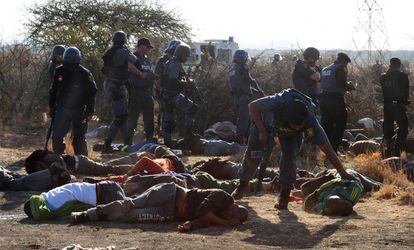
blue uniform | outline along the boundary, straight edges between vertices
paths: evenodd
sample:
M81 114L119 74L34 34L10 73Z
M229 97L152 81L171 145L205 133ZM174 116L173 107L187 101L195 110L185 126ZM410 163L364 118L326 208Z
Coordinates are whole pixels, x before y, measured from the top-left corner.
M127 145L132 145L133 141L134 131L137 126L138 119L141 112L143 114L144 128L146 138L149 139L153 137L154 127L154 105L152 92L153 88L152 89L153 82L150 78L144 79L137 75L130 72L128 90L129 95L128 104L128 136L126 142ZM137 57L137 61L135 63L136 67L141 71L151 73L151 63L150 59L146 56L141 57L138 53L133 53Z
M120 129L125 142L127 138L127 115L126 86L128 79L128 63L135 63L136 58L126 47L120 46L114 46L107 51L103 57L104 63L104 72L106 79L104 83L105 96L111 104L114 115L114 118L110 126L106 143L110 144Z
M56 110L52 131L53 131L52 143L54 152L58 154L64 153L65 145L63 142L63 138L69 130L71 123L73 128L73 146L76 155L87 155L87 148L85 134L87 131L87 123L82 123L82 120L86 117L91 116L95 110L95 97L97 90L95 82L91 73L86 68L79 66L75 71L71 71L60 65L55 71L54 80L49 92L49 106L51 110Z
M186 97L182 93L184 87L181 81L185 76L185 72L177 58L174 58L166 63L164 72L161 78L162 98L163 113L162 128L162 134L164 139L164 143L168 144L171 143L173 130L175 126L176 114L183 116L183 125L187 130L191 130L194 123L194 118L196 111L196 106L194 102Z
M309 64L302 60L298 60L294 68L292 75L292 79L294 88L306 95L312 98L312 99L315 103L318 99L320 92L319 85L318 87L318 82L310 78L314 73L319 72L320 74L320 70L319 67L316 67L312 68Z
M321 124L325 131L335 152L337 151L342 139L346 126L347 118L347 114L344 96L347 88L347 69L345 65L337 61L336 62L323 69L321 76L321 83L322 93L320 99L321 120Z
M231 93L232 94L237 117L236 128L237 141L242 142L247 135L250 121L249 118L249 114L248 105L251 101L252 92L252 88L255 89L260 90L260 89L256 81L251 77L250 73L245 64L239 64L235 63L229 71L228 75Z
M273 96L268 96L257 100L256 104L261 112L264 124L270 135L269 143L266 147L259 141L259 131L253 123L250 131L247 148L242 163L243 167L240 176L240 181L247 181L252 178L260 162L268 159L262 159L265 155L265 148L270 151L274 141L273 137L278 135L282 151L282 157L280 167L280 179L279 181L281 185L291 189L296 179L296 168L295 161L301 145L303 137L303 132L306 130L313 133L313 139L315 144L320 145L324 144L328 142L326 135L316 118L314 112L315 106L309 97L303 95L292 89L287 89ZM308 117L305 121L303 131L297 132L291 130L288 135L283 133L283 129L287 127L286 123L278 122L283 120L283 110L289 110L289 102L294 98L298 98L304 102L308 108Z

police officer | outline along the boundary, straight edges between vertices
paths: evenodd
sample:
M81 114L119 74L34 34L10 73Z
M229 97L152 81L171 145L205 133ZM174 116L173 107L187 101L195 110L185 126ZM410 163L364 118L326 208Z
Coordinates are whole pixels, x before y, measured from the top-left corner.
M409 103L409 79L407 74L401 71L401 60L398 58L390 58L390 65L388 71L380 77L380 83L382 88L384 108L384 113L383 132L387 148L386 155L388 157L392 155L396 156L400 156L401 151L405 149L406 139L408 132L408 120L406 112L406 107ZM398 126L398 130L395 141L395 146L393 146L392 138L394 134L394 121Z
M249 127L249 122L248 105L252 99L253 91L261 93L263 97L264 95L263 90L259 87L256 80L252 78L249 70L246 63L248 59L248 53L244 50L236 50L233 56L233 66L229 71L228 76L231 94L232 94L236 111L237 118L236 127L237 142L244 144L244 141L247 136L247 132Z
M53 83L55 69L62 64L62 60L64 51L65 51L65 47L62 45L55 45L52 49L51 55L50 55L49 59L48 72L48 76L51 83Z
M164 55L160 58L158 60L155 67L154 72L157 76L161 77L164 71L166 63L173 58L175 50L177 47L181 42L182 41L174 39L170 41L169 42L167 48L164 49ZM159 80L155 82L159 84L160 84L160 80Z
M162 134L165 144L169 147L172 143L172 133L175 127L176 115L182 115L184 122L183 127L185 127L185 137L191 136L194 123L194 117L198 108L193 101L189 99L182 93L189 81L183 68L182 65L190 56L191 48L186 44L182 42L176 47L173 58L166 63L164 71L161 77L162 99L162 106L164 107L162 125Z
M304 94L312 98L313 102L317 102L320 90L319 85L320 77L320 73L321 69L315 64L319 59L320 55L319 51L313 47L307 47L303 53L303 60L300 59L296 61L296 64L292 73L292 77L294 88L298 90Z
M249 180L252 178L259 164L264 159L265 151L272 150L275 136L279 137L282 153L279 182L281 189L279 200L275 207L279 209L287 209L290 193L296 180L296 167L295 163L301 144L303 136L303 131L310 130L314 135L314 141L319 147L324 152L343 178L354 179L353 177L346 173L340 161L335 153L332 149L325 133L316 118L314 110L316 106L309 97L294 89L287 89L275 95L263 97L250 103L249 108L250 116L253 122L250 131L247 148L244 155L240 177L240 184L232 194L235 199L242 198L247 189Z
M104 62L103 72L106 78L104 84L105 95L111 104L114 114L114 118L110 126L107 137L105 141L105 147L104 152L108 152L112 151L111 144L119 129L123 137L125 143L127 143L127 112L126 89L126 85L128 81L129 74L128 71L141 77L145 77L144 73L139 70L134 64L137 59L126 47L127 37L123 31L116 31L113 35L112 39L113 45L104 55L102 58Z
M150 42L149 39L144 37L139 39L134 54L137 58L135 65L143 74L141 76L131 73L130 74L128 89L129 96L128 101L128 136L126 142L127 145L132 145L133 135L134 137L134 131L137 126L137 121L141 112L143 116L145 136L147 140L153 138L154 128L154 110L153 93L152 95L154 78L151 69L151 61L148 55L150 51L153 47Z
M161 127L162 119L162 114L164 109L161 98L162 98L161 89L161 77L163 73L165 70L165 66L167 62L173 58L176 47L182 42L179 40L174 39L170 41L169 42L167 48L164 49L164 55L158 59L154 70L154 74L155 74L157 78L154 83L155 87L155 96L159 103L159 108L160 106L157 122L157 133Z
M348 74L347 66L352 60L344 53L338 53L336 61L322 70L321 83L321 87L322 93L320 99L321 120L321 124L324 129L335 152L337 151L340 144L346 127L347 117L347 112L345 102L345 91L355 90L351 82L347 82L347 72Z
M63 139L72 124L73 136L73 146L75 154L80 155L88 155L85 133L87 132L88 123L95 110L95 95L97 91L96 85L93 77L89 70L80 65L81 59L81 52L75 47L68 47L63 54L63 65L56 68L53 83L49 91L49 103L50 115L54 118L52 127L53 135L52 139L53 151L58 154L64 153L65 146Z

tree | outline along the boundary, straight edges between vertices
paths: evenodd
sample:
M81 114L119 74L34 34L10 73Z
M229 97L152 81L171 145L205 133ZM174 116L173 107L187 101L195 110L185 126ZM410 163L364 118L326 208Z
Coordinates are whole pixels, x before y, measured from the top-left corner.
M147 36L158 50L153 50L153 58L158 57L169 39L174 38L190 41L190 27L174 12L166 9L158 2L147 0L98 0L94 1L86 0L51 0L42 4L36 4L28 9L33 17L25 24L28 30L28 41L35 47L37 51L42 50L46 51L56 44L63 44L67 46L75 46L80 49L83 57L83 64L92 71L99 88L102 89L103 76L101 72L102 64L101 58L111 43L112 34L119 29L125 31L129 37L130 42L135 42L137 37ZM98 116L104 120L109 120L108 114L112 112L105 112L106 101L103 99L102 91L97 94L97 106Z
M96 1L84 0L57 0L38 5L33 5L29 10L33 17L30 21L26 23L29 33L29 41L38 47L43 48L49 48L57 44L61 44L77 46L82 52L87 59L94 59L96 54L102 55L110 44L111 37L114 31L123 30L133 39L137 37L148 36L157 47L162 47L169 38L176 38L184 40L189 40L190 34L190 28L174 12L167 10L157 2L151 2L147 0L123 0L119 1L109 0L100 0Z

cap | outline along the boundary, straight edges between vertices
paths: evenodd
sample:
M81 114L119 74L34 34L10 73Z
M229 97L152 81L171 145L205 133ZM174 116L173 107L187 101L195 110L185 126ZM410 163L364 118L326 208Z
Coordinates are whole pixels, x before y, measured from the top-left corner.
M143 45L148 47L150 48L154 48L150 42L150 40L148 38L144 37L142 38L140 38L137 43L137 46Z
M401 65L401 60L398 58L391 58L390 60L390 64L393 65Z

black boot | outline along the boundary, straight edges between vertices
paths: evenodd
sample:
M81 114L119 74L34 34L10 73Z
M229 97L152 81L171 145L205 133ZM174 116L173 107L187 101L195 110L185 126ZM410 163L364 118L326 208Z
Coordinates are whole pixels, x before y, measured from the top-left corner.
M240 183L236 189L236 190L233 191L231 195L236 200L242 199L244 195L248 190L249 181L240 181Z
M102 153L112 153L114 150L111 143L112 143L112 139L111 138L107 138L104 143L104 149L103 147Z
M290 188L282 187L281 190L278 202L274 207L280 210L287 210L288 206L291 189Z

